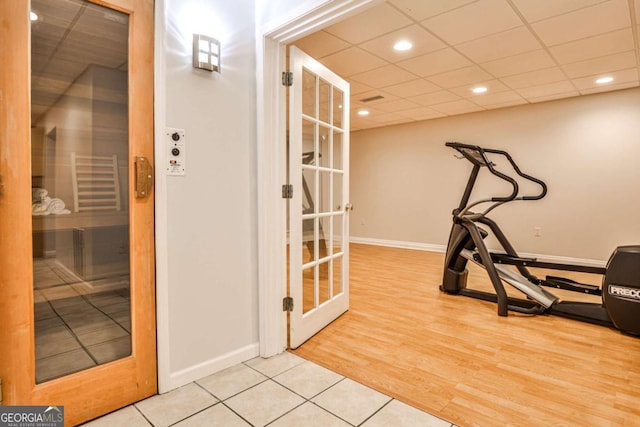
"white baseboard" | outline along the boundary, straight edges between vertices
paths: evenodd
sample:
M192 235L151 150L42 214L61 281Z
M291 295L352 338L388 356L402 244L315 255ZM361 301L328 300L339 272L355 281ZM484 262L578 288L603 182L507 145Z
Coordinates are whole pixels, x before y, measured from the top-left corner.
M258 356L259 354L259 343L255 343L236 350L185 369L170 374L168 381L160 381L159 383L164 385L159 390L160 395L182 386L248 360Z
M389 240L350 236L350 243L355 243L379 246L410 249L444 253L447 250L445 245L428 244L426 243Z
M445 245L431 244L425 243L388 240L353 236L349 238L351 243L357 243L371 245L410 249L443 253L447 250ZM520 257L533 258L542 261L575 265L599 267L604 267L607 261L599 260L578 258L540 254L526 253L519 253Z

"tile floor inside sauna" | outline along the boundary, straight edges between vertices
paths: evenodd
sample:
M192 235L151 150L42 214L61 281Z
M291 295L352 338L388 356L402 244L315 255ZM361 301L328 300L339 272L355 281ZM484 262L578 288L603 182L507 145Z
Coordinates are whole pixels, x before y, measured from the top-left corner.
M86 427L129 427L168 426L185 427L208 426L240 427L256 426L291 427L305 426L332 427L362 426L367 427L451 427L452 424L401 402L290 353L284 353L268 359L255 358L161 395L157 395L85 424Z
M128 281L119 277L114 277L88 283L80 279L54 259L34 259L34 306L36 358L36 379L38 383L124 357L130 355L130 301Z

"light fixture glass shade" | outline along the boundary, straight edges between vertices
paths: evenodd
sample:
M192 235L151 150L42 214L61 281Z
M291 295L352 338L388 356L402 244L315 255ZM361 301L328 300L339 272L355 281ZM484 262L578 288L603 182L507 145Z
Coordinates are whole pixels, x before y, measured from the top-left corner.
M211 37L199 34L193 34L193 67L210 71L214 71L220 73L220 42L217 40Z

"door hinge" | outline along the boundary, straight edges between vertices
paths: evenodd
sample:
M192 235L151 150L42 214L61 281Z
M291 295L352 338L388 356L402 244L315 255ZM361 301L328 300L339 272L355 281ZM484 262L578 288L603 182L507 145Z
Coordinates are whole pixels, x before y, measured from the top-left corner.
M2 406L3 399L2 398L2 380L0 377L0 406Z
M292 312L293 310L294 305L294 301L292 297L286 297L284 298L283 299L283 311L285 311Z
M286 184L282 186L282 198L287 199L292 199L293 197L293 185L291 184Z
M293 73L291 72L283 72L282 75L282 85L289 87L293 85Z

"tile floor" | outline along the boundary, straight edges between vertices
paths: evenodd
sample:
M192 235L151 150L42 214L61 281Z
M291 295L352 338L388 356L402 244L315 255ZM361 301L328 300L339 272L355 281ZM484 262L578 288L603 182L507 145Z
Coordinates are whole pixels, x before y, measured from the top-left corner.
M34 307L35 327L36 379L38 383L115 360L129 355L131 350L130 337L130 301L128 281L118 276L88 283L83 281L54 259L34 259Z
M285 427L347 427L352 426L375 427L454 427L450 423L401 402L290 353L284 353L268 359L256 358L235 366L162 395L157 395L85 424L86 427L166 427L170 426L183 427L212 426L233 427L262 426Z

